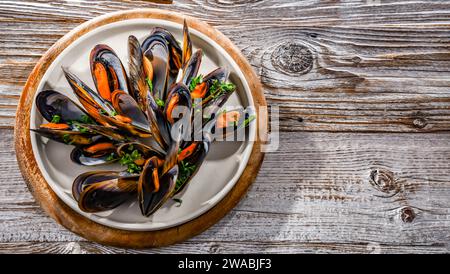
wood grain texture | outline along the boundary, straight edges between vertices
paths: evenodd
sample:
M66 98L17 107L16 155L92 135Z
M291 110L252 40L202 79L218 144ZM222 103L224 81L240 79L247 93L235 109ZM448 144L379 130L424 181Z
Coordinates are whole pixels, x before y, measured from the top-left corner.
M315 133L281 133L281 148L275 153L268 153L256 181L244 199L234 210L218 223L203 233L187 241L170 247L142 250L118 249L87 242L57 224L43 213L31 196L21 178L13 152L12 130L0 130L1 141L0 148L0 208L0 252L34 252L151 252L189 252L200 253L223 252L240 253L263 252L361 252L365 253L414 252L449 252L450 202L450 133L432 133L416 135L396 134ZM409 209L414 218L406 218Z
M182 12L199 18L215 26L229 37L242 50L262 79L269 104L280 106L281 130L293 131L432 132L449 130L448 116L450 105L449 89L450 37L449 23L450 5L449 1L380 1L380 5L368 5L366 0L340 1L277 1L273 0L245 1L176 1L171 5L158 5L142 1L0 1L0 37L2 45L0 52L0 127L12 127L15 107L22 86L36 61L57 39L82 22L107 12L140 7L159 7ZM310 71L303 73L298 71L303 55L298 46L304 46L312 56Z
M320 1L272 0L175 0L172 5L155 5L146 1L31 1L6 1L0 0L0 127L10 129L14 123L15 108L26 78L41 55L62 36L80 23L107 12L143 7L158 7L186 13L204 20L225 34L240 48L262 80L268 104L280 106L281 130L281 148L278 152L267 154L256 183L238 207L222 221L199 236L175 246L141 251L111 248L86 242L59 226L43 214L32 198L20 176L12 149L12 130L0 130L0 211L0 252L230 252L365 252L450 252L449 213L449 124L450 1L424 1L382 0L370 6L366 0Z

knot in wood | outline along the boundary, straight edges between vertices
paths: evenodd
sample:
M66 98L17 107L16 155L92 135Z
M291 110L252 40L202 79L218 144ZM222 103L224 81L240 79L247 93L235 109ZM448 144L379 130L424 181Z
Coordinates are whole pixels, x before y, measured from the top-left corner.
M371 171L370 176L370 183L378 190L384 193L386 193L390 194L393 192L398 192L398 186L394 178L394 177L393 173L387 170L383 169L376 169Z
M409 207L405 207L401 209L401 218L404 223L410 223L415 219L416 215L413 209L414 208Z
M426 127L428 123L427 122L425 118L421 117L414 119L413 122L414 127L421 129Z
M312 69L313 63L313 55L311 51L305 46L299 43L292 42L288 42L280 45L274 50L271 56L271 61L273 66L277 69L283 72L290 74L304 74L308 72Z
M213 253L219 253L221 250L220 246L217 244L213 244L210 248L210 252Z

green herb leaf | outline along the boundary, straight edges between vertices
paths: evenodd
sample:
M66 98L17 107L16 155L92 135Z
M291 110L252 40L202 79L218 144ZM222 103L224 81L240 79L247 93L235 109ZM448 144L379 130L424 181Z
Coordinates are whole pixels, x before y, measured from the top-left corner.
M107 115L107 112L105 110L101 109L98 110L100 114L105 115Z
M191 80L189 87L190 91L193 91L197 85L201 84L203 81L203 75L199 74L199 75Z
M146 80L148 86L151 93L153 92L153 85L152 80L147 77Z
M56 114L52 116L51 124L52 123L59 123L61 119L61 116Z
M118 114L114 109L111 113L112 116L116 116Z
M250 116L244 120L244 121L242 125L243 127L247 127L256 117L255 115L252 115Z
M142 169L143 168L134 162L142 157L138 150L133 150L132 153L126 153L119 159L119 163L122 165L127 166L127 172L132 174L137 173L139 173Z
M158 98L155 100L157 105L162 108L165 107L165 102L162 100Z
M111 153L106 159L106 161L110 161L114 160L116 156L115 157L115 153Z
M87 115L83 114L80 119L80 121L86 124L94 124L94 121Z
M64 134L63 136L63 140L66 144L70 144L69 145L73 143L73 141L70 135L71 134Z
M175 191L176 191L182 187L187 181L189 179L196 169L196 165L193 164L185 161L181 161L179 164L179 174L176 182Z

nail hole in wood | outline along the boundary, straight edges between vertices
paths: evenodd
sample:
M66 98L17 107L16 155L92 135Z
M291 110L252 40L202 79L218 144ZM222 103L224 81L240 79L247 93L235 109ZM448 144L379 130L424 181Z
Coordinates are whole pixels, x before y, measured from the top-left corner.
M287 42L280 45L272 52L271 59L272 65L278 70L285 73L289 74L300 75L304 74L308 72L312 69L313 63L313 55L311 51L306 46L296 42Z

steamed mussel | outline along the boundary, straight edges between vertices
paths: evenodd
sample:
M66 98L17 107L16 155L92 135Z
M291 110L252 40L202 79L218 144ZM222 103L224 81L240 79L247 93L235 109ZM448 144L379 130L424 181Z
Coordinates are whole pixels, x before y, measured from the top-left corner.
M62 93L52 90L41 91L36 98L36 106L45 121L33 131L52 140L74 146L69 158L74 162L86 166L95 166L115 163L127 168L122 171L90 171L79 175L73 182L72 194L80 209L86 212L99 212L113 209L128 201L137 200L142 214L149 217L169 199L184 190L204 162L213 141L224 129L227 134L235 132L239 128L246 127L251 120L247 114L237 110L228 111L220 110L237 87L228 81L228 71L220 67L204 76L199 74L202 60L202 49L193 50L188 27L185 21L181 45L170 32L162 28L154 28L141 42L131 34L128 40L128 73L115 51L107 45L101 44L94 47L90 54L90 70L95 88L91 88L67 68L62 68L65 76L77 99L79 104ZM190 138L195 120L199 123L202 139Z

